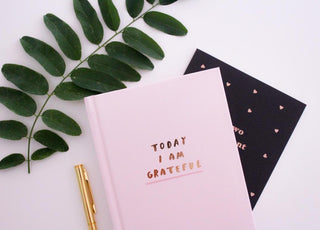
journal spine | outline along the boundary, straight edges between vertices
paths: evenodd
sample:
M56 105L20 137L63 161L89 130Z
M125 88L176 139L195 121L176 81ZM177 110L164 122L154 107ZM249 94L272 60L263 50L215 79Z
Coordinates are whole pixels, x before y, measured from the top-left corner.
M107 150L106 145L103 140L103 134L100 128L99 116L96 109L95 101L90 97L85 99L85 103L89 122L91 129L92 137L96 151L97 158L99 163L100 171L101 172L107 200L111 217L114 230L123 230L119 211L118 206L117 198L114 189L113 180L110 169L109 165L108 154Z

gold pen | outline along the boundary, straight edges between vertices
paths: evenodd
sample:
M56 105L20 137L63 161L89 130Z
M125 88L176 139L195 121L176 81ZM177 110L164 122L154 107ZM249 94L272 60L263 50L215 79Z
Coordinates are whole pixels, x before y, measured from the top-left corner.
M94 214L96 213L96 210L91 190L89 182L88 175L86 170L82 164L74 166L76 172L80 190L81 192L82 199L85 212L89 230L97 230Z

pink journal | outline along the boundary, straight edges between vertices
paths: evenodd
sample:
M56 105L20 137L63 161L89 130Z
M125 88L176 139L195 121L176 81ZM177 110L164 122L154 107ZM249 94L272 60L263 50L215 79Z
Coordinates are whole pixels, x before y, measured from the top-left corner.
M250 204L232 126L219 68L209 70L159 83L115 91L85 98L86 107L107 196L109 208L112 216L113 225L115 230L230 230L253 230L254 228Z

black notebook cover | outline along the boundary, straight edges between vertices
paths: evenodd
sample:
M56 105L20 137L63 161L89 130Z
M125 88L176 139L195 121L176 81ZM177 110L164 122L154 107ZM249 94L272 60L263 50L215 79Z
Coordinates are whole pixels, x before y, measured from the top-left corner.
M186 74L217 67L220 67L221 73L225 88L228 103L242 165L252 208L254 207L263 190L285 147L306 105L287 95L252 77L217 59L197 49L185 73Z

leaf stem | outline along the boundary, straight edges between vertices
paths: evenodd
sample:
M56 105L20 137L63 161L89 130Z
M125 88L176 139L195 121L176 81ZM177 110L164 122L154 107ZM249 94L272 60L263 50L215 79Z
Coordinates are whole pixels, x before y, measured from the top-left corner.
M30 175L31 169L30 165L31 159L30 160L31 141L32 137L35 126L38 120L47 104L50 99L54 94L56 88L61 84L69 77L71 76L72 72L76 70L78 68L84 63L92 56L97 53L100 49L104 47L112 40L118 35L122 33L125 29L132 25L135 22L141 18L147 13L159 5L159 2L151 6L147 11L146 11L137 17L135 18L128 24L125 27L118 31L103 43L96 48L91 54L84 59L79 61L79 62L67 75L63 76L62 80L60 82L51 93L47 94L47 98L40 109L39 113L36 116L31 128L28 138L28 148L27 146L28 152L27 156L28 168L28 172Z

